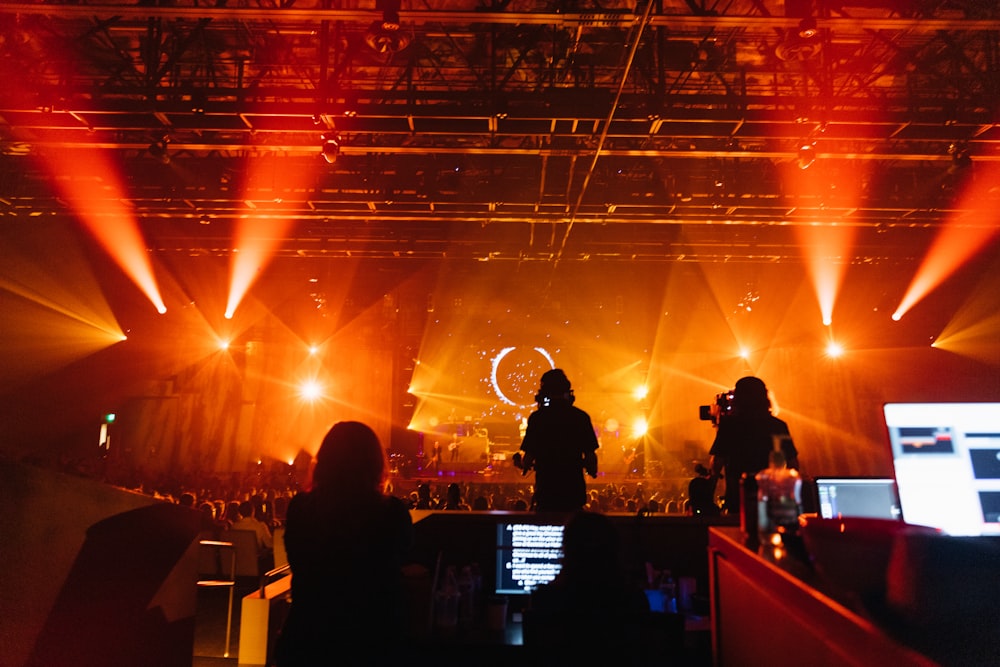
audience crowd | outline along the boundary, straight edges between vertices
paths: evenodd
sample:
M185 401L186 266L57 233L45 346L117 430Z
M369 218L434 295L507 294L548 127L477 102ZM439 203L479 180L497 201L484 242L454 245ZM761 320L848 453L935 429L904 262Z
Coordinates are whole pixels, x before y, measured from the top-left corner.
M206 516L206 526L222 530L249 518L258 520L272 530L283 524L288 503L293 495L306 486L306 475L297 472L290 466L274 466L270 471L264 466L256 466L244 473L218 474L150 475L134 469L127 474L101 474L101 466L81 467L65 461L59 468L66 472L100 478L109 484L200 509ZM401 499L411 510L495 511L527 511L532 509L532 477L465 479L442 472L428 477L393 474L389 479L387 492ZM683 515L691 513L688 491L689 477L631 477L607 481L599 478L588 483L586 509L602 513L663 514Z

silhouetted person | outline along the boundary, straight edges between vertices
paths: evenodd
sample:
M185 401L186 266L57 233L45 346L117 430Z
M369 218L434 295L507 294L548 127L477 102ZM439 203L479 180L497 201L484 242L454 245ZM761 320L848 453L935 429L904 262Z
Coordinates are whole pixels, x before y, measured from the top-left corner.
M430 485L426 483L420 483L417 490L418 499L414 509L424 510L435 509L436 505L432 497Z
M470 510L469 505L465 503L462 498L461 489L458 484L453 482L447 488L445 503L443 509L448 510Z
M440 468L442 452L441 446L438 441L434 441L432 447L431 452L425 467L425 471L432 471L436 474Z
M752 476L769 465L769 455L775 448L776 438L780 445L789 468L798 469L797 451L792 441L787 424L771 414L771 403L765 383L757 377L750 376L739 379L734 388L731 413L719 418L716 436L710 451L712 472L717 475L725 471L725 511L730 514L738 514L740 509L740 478L745 473Z
M358 651L365 651L364 664L388 663L405 631L404 595L402 569L412 538L412 522L403 501L384 493L387 471L386 455L375 433L366 425L356 422L339 422L328 432L316 457L311 490L292 497L287 512L285 543L292 574L291 606L274 651L277 667L330 665L359 658Z
M720 509L715 499L715 494L718 478L702 464L698 463L695 467L695 476L690 481L688 486L689 508L691 515L710 516L716 516L720 515Z
M595 479L597 475L596 451L599 446L591 419L587 413L573 405L575 398L569 381L562 370L554 369L542 374L539 392L535 398L539 408L529 416L527 429L520 448L523 453L522 466L524 471L535 469L535 485L534 506L537 511L573 511L582 508L587 500L584 471Z
M578 660L590 664L601 664L606 660L613 660L612 664L630 664L628 657L638 641L640 617L649 611L648 600L638 582L630 579L623 563L617 530L607 515L580 510L572 515L564 528L562 568L554 580L532 591L524 622L525 646L539 653L553 664L577 664Z

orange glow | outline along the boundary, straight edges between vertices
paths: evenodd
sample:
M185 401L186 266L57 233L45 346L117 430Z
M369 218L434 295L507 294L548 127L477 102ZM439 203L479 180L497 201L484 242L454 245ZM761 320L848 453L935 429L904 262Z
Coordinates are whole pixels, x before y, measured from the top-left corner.
M303 399L310 401L316 400L323 396L323 387L316 381L306 381L301 385L300 394Z
M829 326L832 322L833 310L847 267L847 262L843 259L849 256L854 242L855 232L853 228L823 224L802 228L799 234L805 245L808 258L807 265L820 308L823 324Z
M820 308L823 323L828 326L832 321L834 306L842 284L856 236L856 228L814 217L809 225L798 228L798 237L804 248L806 264ZM786 184L790 191L808 205L826 207L835 210L845 211L857 206L859 198L859 185L865 165L853 163L818 164L806 171L792 171L793 177Z
M997 233L1000 211L988 203L993 199L988 192L1000 174L1000 165L980 165L984 171L973 185L964 193L959 208L969 208L973 211L969 218L949 221L942 229L931 246L892 318L897 321L967 261L986 246Z
M932 347L970 358L978 359L995 364L1000 363L1000 347L996 333L1000 328L1000 310L998 306L1000 296L1000 261L995 261L986 271L975 291L968 295L964 302L938 336Z
M842 345L834 341L830 341L826 347L826 355L832 358L837 358L841 357L844 353L844 349Z
M892 316L897 321L922 299L945 280L967 260L986 245L996 232L996 227L988 225L969 227L952 224L942 230L925 257L901 302Z
M234 240L235 248L232 258L229 295L224 317L231 319L248 291L259 278L271 259L281 239L291 227L292 221L279 215L249 216L239 221L236 227ZM300 191L309 184L300 182L300 177L296 172L281 169L279 161L256 159L249 162L248 182L270 183L275 194L274 204L279 205L286 195Z
M63 152L58 160L50 156L47 160L47 167L58 176L57 183L83 224L119 266L144 293L159 313L166 313L166 308L155 279L145 243L133 214L124 204L125 198L118 175L105 154L95 149L76 149Z
M250 288L257 280L271 259L274 250L282 237L291 225L291 221L248 218L238 224L235 234L235 250L232 257L230 288L225 314L226 319L231 319Z

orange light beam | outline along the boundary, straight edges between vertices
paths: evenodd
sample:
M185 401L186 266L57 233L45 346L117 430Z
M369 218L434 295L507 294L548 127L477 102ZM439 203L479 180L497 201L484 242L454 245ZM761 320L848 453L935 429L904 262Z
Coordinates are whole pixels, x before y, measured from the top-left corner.
M972 215L959 220L948 220L929 249L894 314L891 319L898 321L915 305L943 282L965 262L986 246L997 233L1000 220L1000 211L994 206L986 205L992 198L987 190L1000 174L1000 166L990 164L982 168L986 171L964 194L959 208L972 208ZM966 221L972 217L972 224Z
M273 257L274 250L293 224L291 220L276 215L258 216L251 215L239 221L235 230L235 246L231 264L230 286L225 315L230 320L248 292ZM248 183L259 183L270 182L275 193L297 192L308 185L300 173L282 168L280 161L253 160L249 167ZM276 197L276 202L282 198Z
M834 306L845 276L856 234L856 227L824 221L817 218L810 225L799 228L797 235L805 248L807 267L819 305L823 324L829 327L832 323ZM828 202L838 207L850 208L856 206L859 199L859 168L825 163L790 172L794 175L786 184L790 191L805 201L817 201Z
M800 233L807 248L807 269L811 277L819 304L824 325L831 326L834 307L848 264L845 259L850 252L856 233L854 228L824 224L804 228Z
M166 308L155 279L145 243L133 214L124 204L125 197L120 180L108 156L97 149L81 148L64 151L57 159L50 155L44 156L48 169L55 174L58 186L85 227L117 264L144 293L159 313L166 313Z

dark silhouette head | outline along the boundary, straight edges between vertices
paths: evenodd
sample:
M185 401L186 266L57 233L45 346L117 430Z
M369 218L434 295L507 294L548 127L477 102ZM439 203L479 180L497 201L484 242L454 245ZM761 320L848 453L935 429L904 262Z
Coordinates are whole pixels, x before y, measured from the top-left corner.
M739 379L734 388L734 410L740 414L751 414L766 413L770 411L771 404L765 383L757 377L749 376Z
M571 384L563 370L557 368L545 372L541 377L539 391L535 398L540 403L546 398L553 400L565 400L573 403L573 396Z
M385 453L377 436L371 428L359 422L348 421L335 424L326 435L316 456L316 463L313 473L313 488L327 492L336 489L349 493L377 491L382 493L385 482L387 467Z

